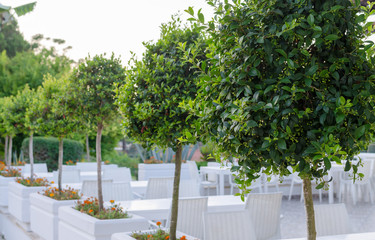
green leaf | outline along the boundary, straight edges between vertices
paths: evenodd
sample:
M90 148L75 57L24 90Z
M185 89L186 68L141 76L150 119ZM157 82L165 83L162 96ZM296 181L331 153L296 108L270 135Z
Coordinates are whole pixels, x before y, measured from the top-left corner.
M309 57L310 55L310 54L307 50L303 49L301 51L302 54Z
M311 27L314 23L314 16L311 14L310 14L307 19L307 21Z
M279 53L287 59L288 57L285 51L281 49L276 49L275 51Z
M257 40L257 43L264 43L264 38L263 37L259 37Z
M323 182L319 183L316 187L316 189L322 189L323 188L325 183Z
M294 68L294 63L291 59L287 59L287 62L290 68Z
M330 160L326 157L324 157L324 164L327 170L331 169L331 164Z
M322 28L318 26L313 26L313 28L312 29L317 32L322 32Z
M345 114L341 112L340 111L337 115L336 113L336 121L337 123L341 123L345 118Z
M306 86L311 87L312 81L313 80L309 78L305 78L305 82Z
M279 139L278 141L278 145L279 149L287 150L286 149L286 143L284 139Z
M351 167L350 161L348 160L346 160L346 162L345 166L344 171L349 171Z
M311 76L314 74L315 74L315 73L319 67L317 66L319 65L313 65L313 66L309 68L309 69L306 73L306 75Z
M254 120L250 120L246 122L247 126L250 127L257 127L258 125Z
M363 126L362 124L362 126L356 129L354 133L356 139L358 139L364 135L366 129L364 124Z
M204 20L204 15L200 12L198 12L198 18L201 23L204 23L205 19Z
M327 35L325 38L325 40L333 41L339 39L339 36L338 36L334 34L329 34L331 35Z

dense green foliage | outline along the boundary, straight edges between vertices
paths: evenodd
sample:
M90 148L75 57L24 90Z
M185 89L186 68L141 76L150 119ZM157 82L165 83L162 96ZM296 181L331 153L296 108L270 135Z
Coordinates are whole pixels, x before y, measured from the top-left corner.
M12 21L2 27L0 31L0 52L1 52L5 51L7 56L11 58L15 56L17 52L21 52L26 51L30 49L30 44L24 39L23 35L19 32L18 27L18 25L16 21Z
M47 166L50 172L52 170L57 170L58 166L58 139L51 137L34 137L33 142L34 140L34 157L36 163L47 163ZM81 160L83 155L83 144L77 141L72 140L68 139L63 139L63 145L64 157L63 159L64 163L69 160L76 162ZM25 138L22 144L22 150L24 155L24 159L27 163L28 159L28 150L29 138Z
M372 96L375 92L373 79L374 65L367 58L367 52L373 44L363 42L365 30L371 29L371 24L361 25L367 15L359 12L359 7L348 0L333 1L275 1L235 1L231 4L227 2L216 6L216 18L207 25L211 38L210 69L202 72L201 91L197 102L204 129L208 129L220 148L226 152L239 158L239 170L248 177L248 184L264 168L269 172L289 174L287 167L292 166L304 178L321 178L331 168L331 160L340 163L340 159L350 159L368 144L374 131L374 102ZM348 160L344 170L358 169ZM204 20L198 15L197 21Z
M115 151L110 152L112 153L103 154L103 161L107 162L107 161L111 164L115 164L119 166L120 167L126 167L130 169L131 170L131 174L134 180L136 180L138 175L138 163L139 165L141 159L138 157L131 157L127 154L119 153Z

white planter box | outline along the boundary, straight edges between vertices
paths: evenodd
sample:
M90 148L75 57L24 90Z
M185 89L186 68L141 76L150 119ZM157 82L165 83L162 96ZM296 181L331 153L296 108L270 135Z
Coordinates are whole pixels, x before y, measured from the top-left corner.
M23 223L29 224L30 220L30 204L29 197L31 193L41 192L42 191L46 189L46 187L45 186L41 187L27 187L23 185L16 182L10 182L8 186L9 186L9 199L8 207L9 213L15 217L18 220Z
M130 236L133 232L123 232L121 233L116 233L112 235L111 240L134 240L136 239ZM182 238L180 237L185 236L187 240L199 240L199 239L185 234L177 231L176 233L176 237L178 238ZM144 233L153 233L157 231L158 230L147 230L143 231L140 232Z
M58 240L73 240L77 239L82 240L110 240L113 233L128 231L138 231L145 230L149 228L149 224L148 220L142 217L132 214L131 218L124 219L120 219L100 220L86 214L78 211L69 206L64 206L59 208L58 213L59 219Z
M30 224L31 230L40 236L44 239L53 240L58 240L58 211L59 207L64 206L73 206L77 200L61 200L63 201L56 200L38 193L31 193L30 196Z
M6 177L0 176L0 206L3 207L8 207L8 185L10 182L14 182L15 178L16 177Z
M144 181L154 177L174 177L175 165L174 163L149 164L147 164L141 163L143 164L138 164L138 180L140 181ZM181 179L185 180L190 179L191 179L188 164L184 163L181 166Z

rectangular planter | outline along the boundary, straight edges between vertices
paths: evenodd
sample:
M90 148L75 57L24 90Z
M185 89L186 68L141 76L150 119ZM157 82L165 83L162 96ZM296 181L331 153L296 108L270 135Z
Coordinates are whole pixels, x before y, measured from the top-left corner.
M133 232L123 232L121 233L116 233L112 235L111 240L134 240L136 239L130 236ZM183 236L187 237L186 238L186 240L199 240L199 239L185 234L177 231L176 233L176 237L179 238L180 238ZM154 230L148 230L140 231L143 233L149 233L151 234L157 231L158 230L152 229Z
M148 178L163 177L174 177L175 164L173 163L150 164L144 164L143 162L142 164L138 164L138 180L140 181L144 181L150 179ZM188 164L184 163L181 166L181 179L185 180L190 179L191 179Z
M110 240L112 234L120 232L129 231L138 231L145 230L149 228L149 224L148 220L142 217L132 214L132 218L122 219L118 219L100 220L89 215L78 211L69 206L64 206L59 208L58 212L59 220L58 239L63 240L67 239L92 240Z
M31 193L30 196L30 224L31 230L40 236L44 239L53 240L58 240L58 211L59 207L64 206L73 206L77 200L61 200L63 201L56 200L38 193Z
M9 188L8 190L8 185L10 182L14 182L15 178L16 177L6 177L0 176L0 206L3 207L8 207L8 194Z
M41 192L43 190L47 188L45 186L41 187L27 187L23 185L16 182L10 182L8 186L9 186L9 192L8 207L9 213L22 223L28 224L30 221L30 202L29 197L31 193Z

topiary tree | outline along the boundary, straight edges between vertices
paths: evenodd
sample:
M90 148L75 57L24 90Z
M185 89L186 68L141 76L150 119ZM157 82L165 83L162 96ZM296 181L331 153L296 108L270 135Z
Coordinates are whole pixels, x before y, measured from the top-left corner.
M366 148L374 131L375 120L373 95L375 94L373 57L367 55L373 43L364 43L365 31L372 31L372 24L363 24L368 13L364 14L360 12L359 0L354 3L348 0L326 1L313 0L303 1L262 0L258 1L243 0L225 1L217 6L214 1L208 0L209 4L215 7L215 18L206 25L208 32L211 37L209 69L202 72L200 93L196 102L197 112L202 119L202 128L208 130L223 152L239 157L239 166L234 169L240 172L237 181L244 185L248 184L262 172L284 175L290 174L286 167L292 167L303 180L305 203L307 215L308 239L316 239L314 213L311 189L311 180L317 180L319 189L325 185L323 178L330 169L332 161L341 164L341 160L346 160L345 171L352 169L356 175L358 165L352 163L351 159L362 149ZM203 22L202 14L198 14L194 21ZM188 13L195 14L189 8ZM194 62L194 56L189 59Z
M63 154L63 140L71 133L75 131L79 128L80 124L75 114L75 112L71 111L70 104L72 96L70 92L66 91L69 89L69 84L68 77L55 78L50 75L46 75L42 87L38 89L40 95L39 102L39 111L43 113L39 121L41 130L46 135L54 136L58 138L59 142L58 167L58 185L59 193L61 193L62 188L61 184L62 176Z
M105 125L118 115L117 107L114 104L114 84L123 84L125 77L124 69L121 64L121 61L112 54L111 58L107 59L104 55L98 55L91 59L87 57L74 71L71 78L72 84L71 93L79 94L77 98L76 105L77 109L83 117L90 119L91 124L95 126L97 131L96 142L96 154L98 177L98 191L99 209L103 210L102 182L101 177L101 166L102 162L101 149L101 144L102 132Z
M198 76L190 63L184 61L184 53L179 46L190 47L197 42L202 42L200 30L196 25L183 27L179 18L173 17L171 22L161 25L161 38L155 43L144 43L146 50L141 61L133 60L134 65L127 72L127 84L117 91L118 98L117 102L124 116L124 125L130 138L142 143L146 147L150 148L158 146L164 149L170 147L176 152L175 163L175 169L172 204L172 210L170 230L170 239L176 239L176 233L180 176L182 148L185 143L194 143L198 140L192 134L197 118L179 106L182 102L194 99L197 92L196 80ZM202 44L196 53L197 59L204 59L204 47Z

